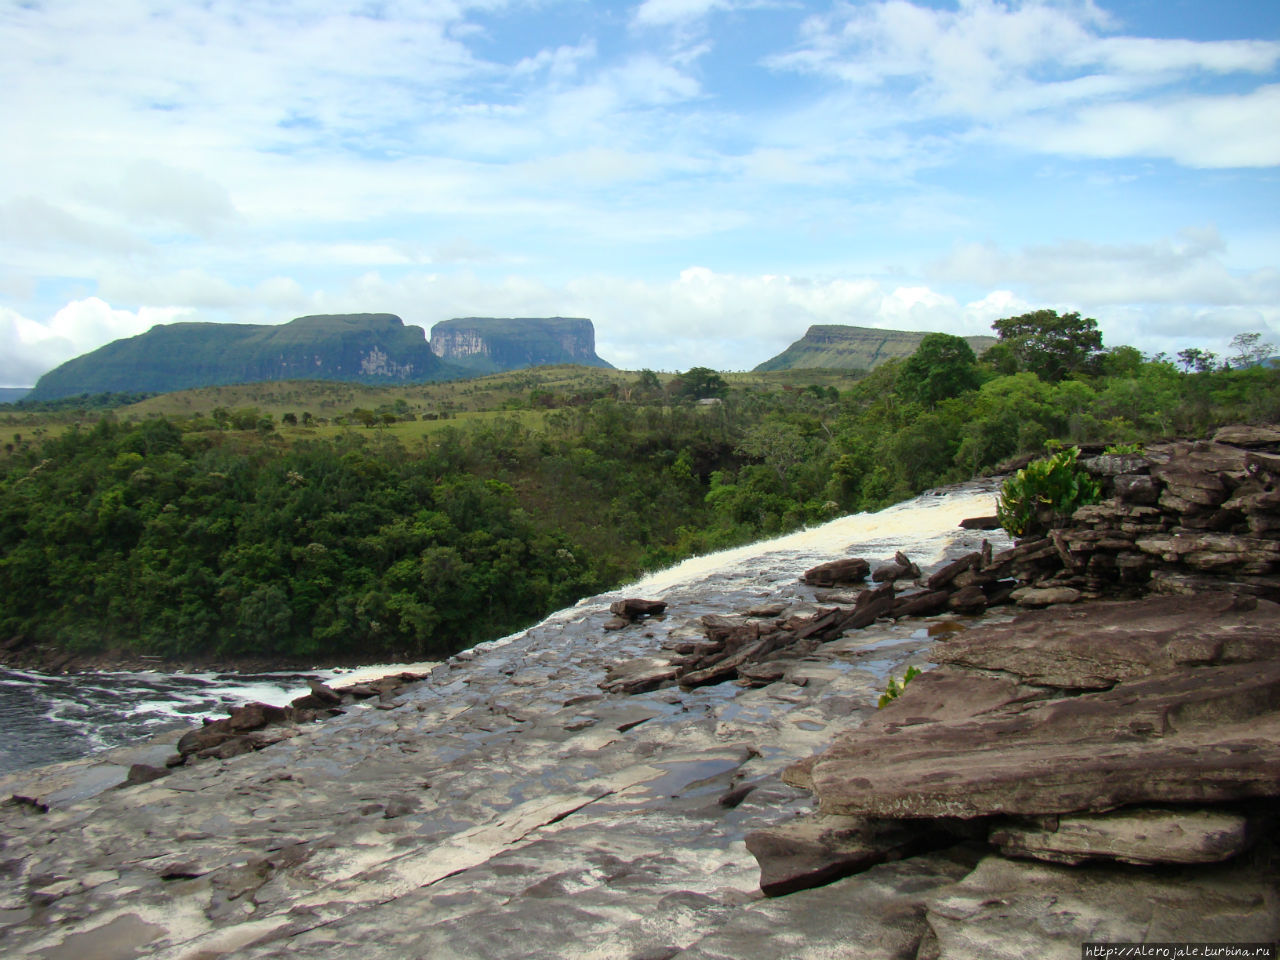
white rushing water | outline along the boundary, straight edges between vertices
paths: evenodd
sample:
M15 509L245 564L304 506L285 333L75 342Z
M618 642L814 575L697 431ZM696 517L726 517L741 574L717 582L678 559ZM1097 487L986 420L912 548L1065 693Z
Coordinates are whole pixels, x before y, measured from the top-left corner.
M877 512L848 515L818 526L769 540L690 559L641 579L628 589L645 594L660 593L677 585L687 586L707 578L762 565L768 559L783 560L790 569L852 554L891 557L896 550L905 550L921 566L937 562L950 542L947 535L955 530L963 518L989 514L994 511L994 495L985 485L974 490L945 493L928 493Z
M100 750L136 741L165 728L193 723L202 715L222 715L227 708L252 701L284 703L306 691L306 677L349 683L399 671L428 672L434 663L242 675L226 673L193 675L119 672L56 676L0 668L0 728L9 735L0 739L0 773L49 762L72 759ZM980 483L922 495L879 512L851 515L781 537L686 560L612 592L585 600L549 616L532 630L583 622L623 595L704 603L750 594L758 596L793 591L798 575L810 566L840 557L859 555L875 563L889 560L900 549L924 568L941 562L949 551L974 549L985 535L999 548L1007 544L1003 534L969 534L957 528L962 519L994 512L994 486ZM477 646L477 652L501 647L526 634L521 632ZM572 656L572 631L566 634L566 656Z

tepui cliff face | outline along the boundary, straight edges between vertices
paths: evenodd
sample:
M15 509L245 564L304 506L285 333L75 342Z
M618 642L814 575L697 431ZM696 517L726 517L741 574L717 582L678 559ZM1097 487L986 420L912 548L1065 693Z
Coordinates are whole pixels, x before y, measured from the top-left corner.
M804 337L790 345L785 351L757 366L757 372L805 368L863 369L869 370L890 359L905 358L913 354L927 333L840 325L812 325ZM976 354L980 354L996 342L995 337L985 336L964 337Z
M26 399L38 402L79 395L112 392L165 392L226 384L295 379L315 379L384 383L444 380L539 365L568 363L610 367L594 353L594 326L588 319L464 319L436 323L430 344L422 327L405 324L399 316L385 313L304 316L280 325L186 322L158 325L138 336L121 339L69 361L42 376Z
M116 341L67 362L42 376L27 399L41 401L82 394L121 391L165 392L221 384L293 379L318 379L374 382L445 380L451 372L429 349L423 328L405 325L401 317L383 313L305 316L281 325L263 325L190 322L157 325L141 335Z
M552 364L575 364L608 368L612 366L596 355L593 323L585 318L470 318L451 319L437 323L431 328L430 346L436 357L474 373L485 373Z

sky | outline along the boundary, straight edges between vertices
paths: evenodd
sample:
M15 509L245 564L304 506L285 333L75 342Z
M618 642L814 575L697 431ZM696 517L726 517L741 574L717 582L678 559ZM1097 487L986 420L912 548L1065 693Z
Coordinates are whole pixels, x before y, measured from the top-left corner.
M1265 0L654 0L594 3L577 0L0 0L0 385L25 386L62 361L164 322L280 323L311 313L390 312L426 329L444 318L476 316L586 316L595 322L598 354L620 368L748 370L781 351L815 323L981 334L998 318L1047 307L1096 317L1107 346L1130 344L1151 355L1195 346L1226 355L1231 336L1248 331L1280 343L1280 2Z

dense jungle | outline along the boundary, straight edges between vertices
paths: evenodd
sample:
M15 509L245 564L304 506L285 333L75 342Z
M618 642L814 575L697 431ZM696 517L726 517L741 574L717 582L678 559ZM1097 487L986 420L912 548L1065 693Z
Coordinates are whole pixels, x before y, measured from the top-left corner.
M283 663L438 657L520 628L559 608L687 556L775 535L845 513L879 508L931 487L994 471L1014 458L1073 444L1142 442L1172 436L1199 436L1223 422L1280 420L1280 377L1258 335L1241 335L1225 362L1199 349L1151 358L1128 346L1104 348L1094 320L1042 311L995 323L999 341L979 358L961 338L931 333L912 357L864 371L800 370L734 375L696 366L680 374L542 367L456 383L377 388L305 381L213 389L154 397L82 397L41 408L0 405L0 648L11 653L38 646L173 658L261 658Z

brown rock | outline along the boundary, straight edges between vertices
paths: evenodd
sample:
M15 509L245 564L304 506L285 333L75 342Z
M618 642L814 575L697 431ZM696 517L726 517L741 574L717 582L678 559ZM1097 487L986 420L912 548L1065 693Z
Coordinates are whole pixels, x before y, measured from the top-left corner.
M776 897L823 885L889 860L896 860L924 849L936 841L937 831L890 821L874 821L861 818L817 815L791 821L779 826L750 832L745 839L747 849L756 859L761 868L760 889L767 897Z
M1053 814L1102 811L1125 805L1232 801L1280 794L1280 680L1280 662L1205 668L1122 683L1112 690L1060 700L1034 701L958 724L920 723L882 733L848 734L813 764L807 773L824 812L838 815L905 818L957 817L965 819L998 814ZM910 712L911 687L884 711Z
M335 706L342 703L342 696L318 679L313 677L308 679L308 685L311 691L311 695L323 705L328 706Z
M1025 587L1013 590L1010 596L1013 601L1021 606L1036 608L1062 604L1074 603L1081 599L1081 591L1070 587L1058 586L1054 587Z
M1213 437L1214 443L1243 447L1267 447L1280 445L1280 427L1273 425L1251 425L1238 424L1222 426Z
M967 518L962 520L959 525L962 529L979 530L994 530L1002 528L998 516L985 516L981 517Z
M948 598L948 607L960 613L971 614L979 613L986 609L988 602L987 595L979 585L971 585L963 587Z
M610 612L617 616L632 620L660 615L665 612L667 605L666 601L629 598L613 602L610 606Z
M122 786L144 784L168 776L172 771L168 768L139 763L130 766L125 782Z
M948 600L951 594L945 589L935 591L926 591L896 598L889 614L895 618L901 618L911 616L926 616L934 614L946 609Z
M1153 505L1158 501L1160 494L1160 488L1157 480L1149 475L1141 474L1126 474L1115 477L1114 486L1116 499L1127 504Z
M258 702L253 702L231 709L227 722L227 727L230 731L241 732L260 729L270 724L285 723L291 719L290 713L287 709Z
M640 658L610 667L600 687L607 692L629 694L644 692L655 689L674 680L679 673L679 669L667 660L656 658Z
M930 575L927 581L927 585L930 590L940 589L950 584L958 575L974 566L983 559L980 552L974 552L965 555L945 565Z
M804 583L815 586L827 587L858 582L866 579L870 572L870 563L863 558L846 558L818 565L806 571L801 578Z
M1004 673L1041 686L1079 690L1106 689L1119 682L1171 671L1181 667L1280 660L1280 604L1219 593L1199 596L1154 597L1136 601L1093 603L1021 614L1009 623L984 625L936 642L930 655L932 662Z

